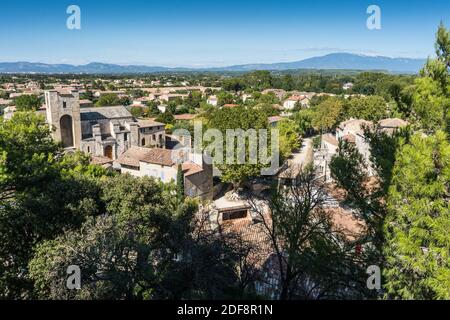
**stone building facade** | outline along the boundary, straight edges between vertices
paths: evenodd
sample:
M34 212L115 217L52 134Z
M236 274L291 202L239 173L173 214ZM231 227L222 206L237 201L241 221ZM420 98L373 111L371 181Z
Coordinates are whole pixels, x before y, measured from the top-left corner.
M147 176L156 178L165 183L175 182L177 178L178 168L180 164L184 177L185 195L194 198L199 198L203 200L211 200L213 196L213 173L211 161L205 154L195 154L190 150L182 153L178 150L174 150L154 148L131 147L119 157L118 162L121 167L121 173L127 173L139 177Z
M79 150L97 157L105 157L115 160L132 146L165 148L165 129L164 124L152 121L142 120L136 120L124 106L80 108L79 92L75 91L45 91L47 123L52 127L52 136L56 141L61 142L64 148L68 149Z

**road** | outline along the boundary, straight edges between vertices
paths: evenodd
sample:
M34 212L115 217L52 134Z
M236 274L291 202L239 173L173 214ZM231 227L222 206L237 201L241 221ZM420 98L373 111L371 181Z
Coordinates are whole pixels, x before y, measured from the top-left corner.
M301 148L299 152L293 153L291 159L287 160L287 167L280 175L281 178L285 178L297 176L302 169L313 162L313 146L312 139L308 138L302 139L302 144Z

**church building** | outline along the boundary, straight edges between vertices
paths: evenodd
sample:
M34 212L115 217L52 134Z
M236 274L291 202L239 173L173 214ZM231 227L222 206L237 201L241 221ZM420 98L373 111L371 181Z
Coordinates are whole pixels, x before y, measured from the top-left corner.
M106 157L112 160L116 160L132 146L165 148L165 125L151 120L138 120L133 117L126 107L122 106L80 108L79 92L75 91L45 91L46 111L47 123L52 127L52 136L56 141L60 141L64 148L83 151L96 157Z

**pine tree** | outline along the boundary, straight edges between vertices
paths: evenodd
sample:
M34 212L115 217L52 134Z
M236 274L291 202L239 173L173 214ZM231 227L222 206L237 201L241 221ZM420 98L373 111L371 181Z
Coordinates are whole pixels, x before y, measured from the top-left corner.
M411 143L403 146L398 153L388 198L388 213L385 223L386 244L384 251L386 259L386 267L384 271L387 294L388 298L415 299L450 299L450 177L450 144L445 133L439 131L436 135L428 137L417 134L411 138Z
M399 148L396 153L396 160L392 173L392 178L387 197L388 214L384 226L386 243L383 250L386 262L384 272L386 294L388 298L413 299L450 299L450 143L449 139L450 117L449 73L448 66L450 59L450 43L449 32L441 23L436 38L436 59L428 61L421 73L422 77L416 81L413 109L418 119L417 127L423 130L411 137L410 141Z
M184 175L181 164L178 165L177 178L177 196L180 202L184 201L185 194L184 179Z

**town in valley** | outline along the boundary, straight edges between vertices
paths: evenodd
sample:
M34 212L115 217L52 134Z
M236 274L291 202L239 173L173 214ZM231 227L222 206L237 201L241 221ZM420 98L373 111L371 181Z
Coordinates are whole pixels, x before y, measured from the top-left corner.
M11 29L11 47L0 50L0 300L182 300L177 313L208 318L216 313L214 306L194 306L184 300L450 300L450 30L442 15L449 3L435 4L432 28L428 16L416 31L428 41L406 39L401 52L428 49L429 55L390 54L404 31L393 32L388 3L362 10L361 30L353 34L345 27L354 21L347 7L348 20L334 27L321 15L307 11L331 29L308 28L313 35L303 35L298 42L321 45L320 49L295 49L293 35L287 31L298 23L286 16L290 3L280 20L278 6L271 5L273 17L262 24L243 7L248 23L236 12L236 25L225 25L225 10L200 18L196 15L209 7L183 10L196 18L191 27L183 18L169 26L159 16L179 15L171 10L159 10L150 33L143 35L149 25L138 11L123 7L123 35L115 24L107 32L106 14L118 13L112 8L100 9L87 1L61 14L72 14L64 31L45 30L46 39L32 40L29 31ZM363 49L371 38L387 56L367 55L334 48L339 31L344 47L349 38ZM234 315L272 314L271 304L236 304L226 309ZM42 9L51 24L61 18L50 9ZM267 41L255 33L256 25L264 31ZM284 28L267 29L269 20ZM292 62L291 56L302 53L303 60ZM25 48L16 40L23 37L30 44ZM127 58L127 65L108 63ZM69 51L68 39L77 43ZM270 13L263 7L260 19ZM295 4L299 13L305 4ZM320 42L326 33L329 42Z

